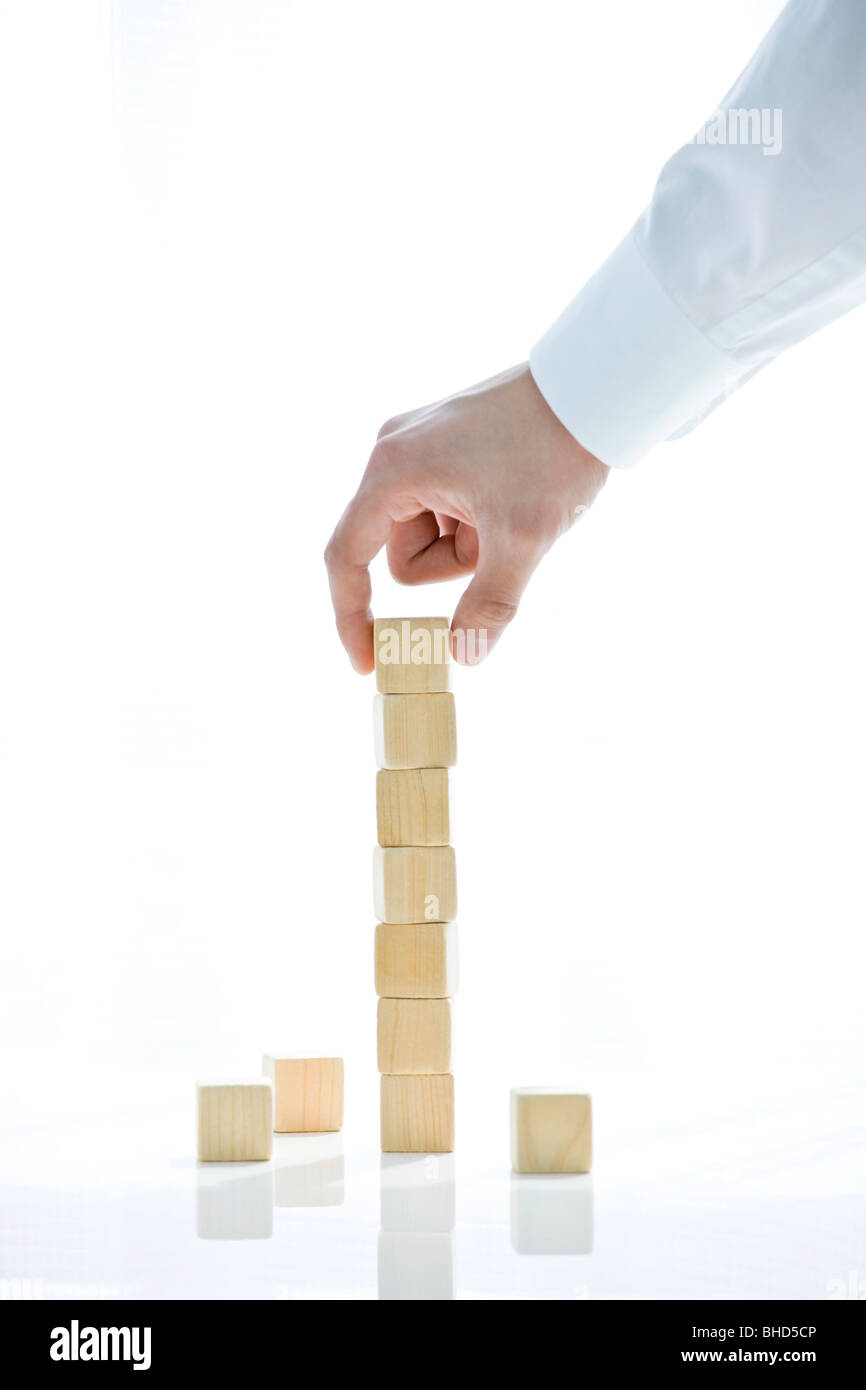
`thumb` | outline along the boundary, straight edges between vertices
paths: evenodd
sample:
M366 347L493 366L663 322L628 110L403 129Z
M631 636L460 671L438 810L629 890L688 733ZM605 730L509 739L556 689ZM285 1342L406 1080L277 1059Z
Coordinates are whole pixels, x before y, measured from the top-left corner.
M523 592L541 557L541 548L518 547L502 539L492 541L485 537L474 577L460 599L452 621L452 646L456 660L463 665L477 665L493 647L516 614Z

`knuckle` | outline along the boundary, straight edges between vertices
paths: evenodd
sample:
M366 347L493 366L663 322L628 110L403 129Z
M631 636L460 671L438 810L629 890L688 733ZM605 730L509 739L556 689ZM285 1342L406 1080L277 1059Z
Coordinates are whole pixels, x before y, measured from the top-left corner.
M401 415L395 415L387 419L378 430L377 436L377 440L381 440L384 437L392 433L399 428L401 422L404 417Z
M500 532L501 544L507 554L517 560L523 560L540 548L542 541L542 530L535 518L522 517L511 519Z
M478 600L476 606L476 615L479 620L479 626L496 628L505 626L512 621L518 610L518 602L512 598L499 598L485 595Z
M509 540L512 547L519 552L530 552L544 546L551 536L556 534L559 526L559 513L554 507L540 506L535 509L512 519L509 528Z
M391 470L396 466L402 451L392 438L384 437L379 440L373 450L367 466L366 477L374 479Z
M323 555L324 563L329 570L339 563L341 552L341 544L337 535L332 535L325 547Z
M387 554L387 561L389 570L393 578L400 582L406 582L411 568L408 558L402 554L395 553L389 550Z

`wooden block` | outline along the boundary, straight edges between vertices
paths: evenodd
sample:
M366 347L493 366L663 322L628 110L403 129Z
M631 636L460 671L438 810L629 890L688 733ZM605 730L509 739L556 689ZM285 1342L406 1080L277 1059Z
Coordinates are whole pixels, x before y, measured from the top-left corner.
M512 1088L511 1095L511 1155L513 1170L518 1173L589 1173L592 1162L592 1124L591 1097L586 1093L555 1087Z
M374 621L374 644L377 690L382 693L426 693L447 691L449 687L450 639L448 618L414 618L410 619L379 619Z
M451 998L380 998L378 1006L378 1068L381 1074L442 1074L451 1071L452 1053L453 1015Z
M454 698L450 692L427 694L377 694L374 699L374 731L376 760L378 767L388 769L447 768L456 764L456 722Z
M197 1084L198 1159L207 1162L268 1160L271 1156L273 1128L273 1085L266 1077L245 1081L202 1081Z
M456 863L453 847L436 847L375 848L374 853L374 901L376 914L383 923L408 924L426 921L453 921L457 916Z
M272 1079L274 1090L274 1131L281 1133L304 1133L338 1131L343 1126L344 1066L342 1058L326 1057L289 1057L282 1054L266 1054L263 1058L263 1073Z
M375 929L375 988L379 997L436 999L452 996L457 992L458 975L456 923L428 922L412 924L389 924L380 922Z
M454 1077L447 1075L382 1075L381 1080L381 1148L385 1152L451 1153L454 1148Z
M445 768L420 768L405 770L378 770L376 785L378 841L382 847L407 846L439 846L448 844L450 839L449 795L449 774Z

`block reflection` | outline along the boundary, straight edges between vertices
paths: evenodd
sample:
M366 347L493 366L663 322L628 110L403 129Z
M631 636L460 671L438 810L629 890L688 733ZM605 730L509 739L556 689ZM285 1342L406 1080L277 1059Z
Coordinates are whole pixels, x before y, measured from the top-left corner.
M511 1240L513 1248L520 1255L586 1255L593 1251L593 1202L592 1179L590 1175L511 1175Z
M456 1215L454 1155L413 1155L385 1154L380 1158L380 1195L381 1227L378 1244L378 1296L381 1301L452 1301L456 1295L456 1244L454 1231Z
M275 1135L273 1160L275 1177L275 1205L282 1208L338 1206L344 1203L345 1167L342 1135L338 1133L319 1134Z
M270 1238L273 1230L274 1172L269 1164L220 1164L208 1163L199 1165L197 1172L197 1235L202 1240L248 1240Z

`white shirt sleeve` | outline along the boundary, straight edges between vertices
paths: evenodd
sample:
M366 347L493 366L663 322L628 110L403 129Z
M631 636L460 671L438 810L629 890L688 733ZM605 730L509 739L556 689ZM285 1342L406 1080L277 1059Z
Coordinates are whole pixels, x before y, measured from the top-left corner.
M629 467L659 442L689 430L754 373L787 348L866 299L866 0L790 0L734 87L694 140L676 153L661 172L651 203L627 236L529 354L533 377L554 412L583 446L610 466Z

